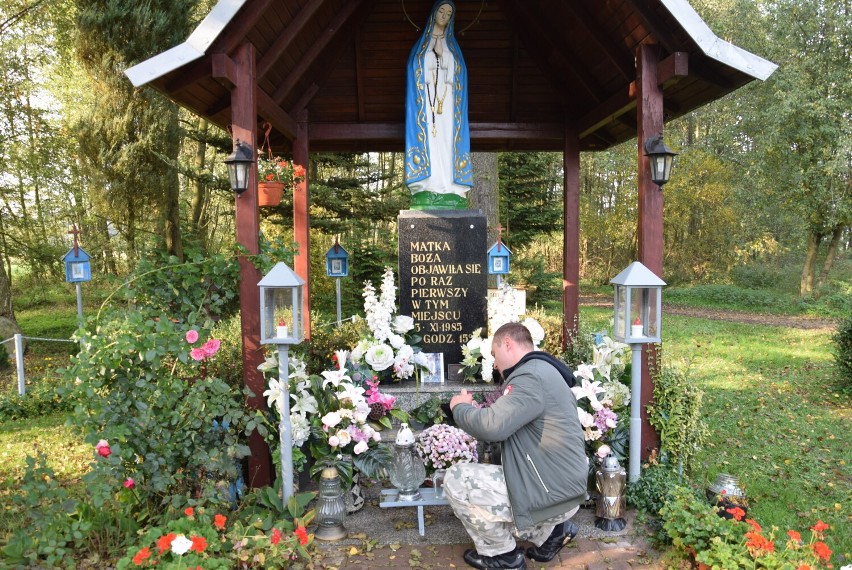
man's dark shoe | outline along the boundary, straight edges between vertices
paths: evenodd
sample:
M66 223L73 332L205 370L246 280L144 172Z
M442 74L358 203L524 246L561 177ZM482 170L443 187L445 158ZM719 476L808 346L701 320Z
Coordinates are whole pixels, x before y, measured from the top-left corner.
M578 527L573 523L569 521L556 525L549 538L540 546L527 548L526 555L530 558L539 562L549 562L556 556L563 547L573 540L578 531Z
M524 570L527 568L523 550L518 547L513 550L496 556L486 556L478 554L475 549L469 549L464 552L464 561L471 566L480 570Z

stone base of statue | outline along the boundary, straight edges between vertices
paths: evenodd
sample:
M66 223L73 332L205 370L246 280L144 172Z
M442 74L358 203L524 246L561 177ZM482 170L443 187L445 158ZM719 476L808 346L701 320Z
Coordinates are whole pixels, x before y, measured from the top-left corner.
M426 191L417 192L412 195L411 210L463 210L469 207L467 198L451 193L437 193Z

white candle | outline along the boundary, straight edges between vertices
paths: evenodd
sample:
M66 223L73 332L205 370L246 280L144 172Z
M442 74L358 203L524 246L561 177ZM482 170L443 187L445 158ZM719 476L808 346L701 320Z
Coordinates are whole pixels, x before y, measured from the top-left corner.
M631 336L634 337L639 337L644 336L643 333L643 329L642 325L632 325L631 328Z
M278 325L277 328L277 337L280 338L284 338L288 336L288 327L285 325Z

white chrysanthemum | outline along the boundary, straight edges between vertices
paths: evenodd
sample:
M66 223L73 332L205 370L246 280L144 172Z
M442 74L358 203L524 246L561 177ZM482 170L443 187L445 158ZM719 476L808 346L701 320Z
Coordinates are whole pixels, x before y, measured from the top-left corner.
M584 431L584 437L586 441L595 441L601 438L603 434L602 435L601 431L595 428L586 428Z
M393 331L399 334L403 335L407 333L413 329L415 325L412 317L405 315L399 315L394 318L392 326L393 326Z
M630 405L631 397L630 387L627 386L617 381L611 381L603 384L607 400L611 401L611 408L617 410L626 407Z
M544 340L545 335L545 331L538 321L532 318L528 318L521 322L529 331L535 347L538 347L540 343Z
M381 371L385 370L394 364L394 352L392 348L385 344L381 343L372 346L368 349L365 355L365 359L374 371Z
M292 436L292 442L294 447L301 447L308 439L310 435L310 426L306 418L298 413L293 413L290 417Z

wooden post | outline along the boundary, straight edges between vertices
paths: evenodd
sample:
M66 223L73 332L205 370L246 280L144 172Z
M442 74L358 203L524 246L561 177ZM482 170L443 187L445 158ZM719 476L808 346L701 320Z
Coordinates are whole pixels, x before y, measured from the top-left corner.
M658 82L659 46L643 44L637 49L637 123L638 177L638 260L662 279L663 273L663 193L651 179L649 161L644 152L644 141L649 137L663 132L663 94ZM653 398L653 384L649 370L649 359L658 362L655 345L647 345L642 355L641 398L642 428L641 446L643 459L647 458L651 450L659 447L659 437L648 421L647 406Z
M260 341L260 304L258 283L263 276L245 256L239 256L240 277L239 288L243 354L243 373L244 383L255 395L247 399L249 409L265 410L265 401L261 393L266 389L264 378L257 366L265 361ZM233 137L255 147L257 139L257 122L255 62L255 51L252 44L246 42L237 49L234 56L236 80L231 93L232 103L232 125ZM247 190L235 198L236 226L236 241L251 254L259 254L259 224L257 194L257 164L251 167ZM251 487L267 486L271 484L271 458L268 446L260 435L255 430L249 437L250 452L248 482Z
M293 143L293 159L295 164L305 167L305 179L294 186L293 208L294 240L298 245L298 251L294 258L295 271L305 282L303 290L303 331L305 340L309 340L311 336L310 291L310 230L309 207L310 203L309 192L309 154L308 131L308 110L301 110L297 117L296 137Z
M564 350L579 331L579 241L580 237L579 224L580 210L579 206L580 160L579 140L576 128L571 124L566 124L565 133L565 144L563 154L564 175L563 186L563 334L562 345Z

